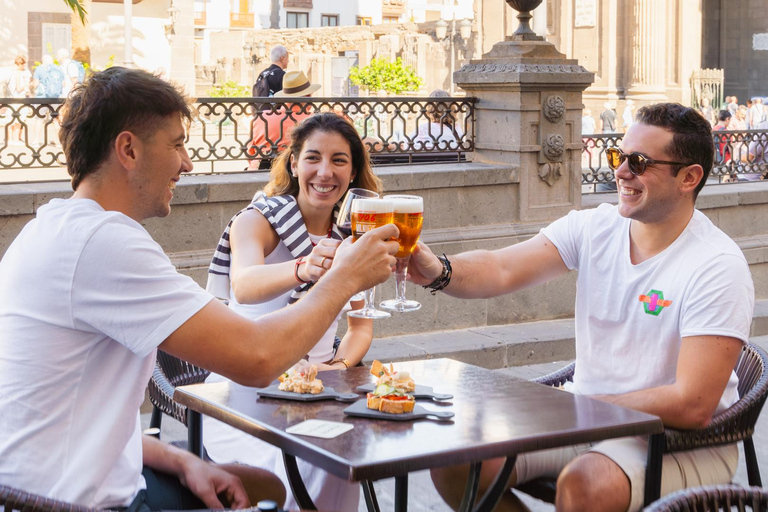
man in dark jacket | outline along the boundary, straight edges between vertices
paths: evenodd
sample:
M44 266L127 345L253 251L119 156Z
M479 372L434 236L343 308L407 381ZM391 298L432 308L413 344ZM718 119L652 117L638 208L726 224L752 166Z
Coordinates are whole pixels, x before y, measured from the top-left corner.
M272 49L270 54L272 65L260 73L252 90L253 97L265 97L274 96L274 94L282 89L283 76L288 65L289 58L289 54L285 46L281 45L275 45Z

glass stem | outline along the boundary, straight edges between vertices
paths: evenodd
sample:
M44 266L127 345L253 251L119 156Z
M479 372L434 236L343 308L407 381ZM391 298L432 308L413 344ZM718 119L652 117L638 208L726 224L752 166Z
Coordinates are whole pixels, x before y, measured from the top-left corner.
M406 300L405 294L406 290L406 282L407 270L410 258L410 255L403 258L397 258L397 262L395 272L396 294L396 301L401 302L405 302Z
M365 299L364 310L371 310L375 309L374 302L375 290L375 286L371 288L366 290L365 291Z

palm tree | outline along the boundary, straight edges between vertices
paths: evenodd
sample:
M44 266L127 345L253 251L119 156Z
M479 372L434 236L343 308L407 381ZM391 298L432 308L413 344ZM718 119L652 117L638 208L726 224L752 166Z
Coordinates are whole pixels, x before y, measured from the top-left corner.
M87 11L82 3L77 0L64 0L65 4L75 13L78 15L83 25L86 23L86 19Z
M72 58L83 63L90 63L90 21L87 17L87 14L90 9L92 0L63 0L72 11L71 18L72 48Z

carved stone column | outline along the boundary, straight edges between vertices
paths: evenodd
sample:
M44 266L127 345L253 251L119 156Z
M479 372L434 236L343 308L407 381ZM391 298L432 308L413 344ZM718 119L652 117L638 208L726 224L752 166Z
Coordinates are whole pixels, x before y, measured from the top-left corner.
M552 44L544 41L517 41L509 40L495 44L489 53L463 67L453 75L455 83L477 98L476 109L475 150L470 156L471 160L508 163L512 169L511 178L519 184L517 190L520 222L543 222L553 220L581 206L581 127L582 93L594 81L594 74L579 65L577 60L565 58Z
M666 60L665 43L667 39L667 24L666 2L659 2L655 0L632 0L632 46L631 50L632 60L632 76L627 95L639 99L651 101L662 101L667 99L666 90Z

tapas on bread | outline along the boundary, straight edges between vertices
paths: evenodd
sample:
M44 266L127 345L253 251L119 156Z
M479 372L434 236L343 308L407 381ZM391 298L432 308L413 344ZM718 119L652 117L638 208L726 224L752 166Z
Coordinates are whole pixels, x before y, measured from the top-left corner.
M317 374L317 367L313 365L303 371L297 372L289 371L277 378L280 382L278 389L281 391L304 394L320 394L324 389L322 381L316 378Z
M415 382L408 372L405 371L395 372L392 363L388 368L376 359L372 364L370 373L377 378L376 385L385 384L405 393L412 393L415 389Z
M415 389L415 383L407 372L395 372L392 364L388 370L380 361L376 360L372 363L371 374L377 377L376 386L373 392L367 393L367 408L390 414L400 414L413 412L415 401L414 397L408 394Z

